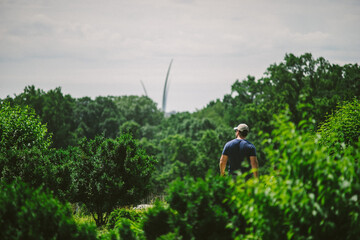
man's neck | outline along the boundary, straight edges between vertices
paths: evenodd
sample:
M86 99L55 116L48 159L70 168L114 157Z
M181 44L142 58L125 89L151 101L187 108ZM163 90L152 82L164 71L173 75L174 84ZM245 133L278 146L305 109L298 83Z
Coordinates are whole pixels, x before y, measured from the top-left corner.
M244 140L245 140L245 137L242 137L238 136L237 139Z

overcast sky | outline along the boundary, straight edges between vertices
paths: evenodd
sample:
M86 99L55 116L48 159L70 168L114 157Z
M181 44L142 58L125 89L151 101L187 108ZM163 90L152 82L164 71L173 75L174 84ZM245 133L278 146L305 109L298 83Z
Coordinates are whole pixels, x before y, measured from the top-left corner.
M173 59L167 105L167 110L192 111L203 108L212 100L216 100L231 92L231 86L237 79L242 80L248 75L252 75L259 79L271 64L281 62L286 53L302 54L310 51L316 59L321 56L335 64L360 63L360 0L301 0L168 0L0 0L0 98L20 94L26 85L33 85L46 91L60 86L63 93L77 98L87 96L91 97L113 95L143 95L144 91L140 81L144 83L149 97L161 106L163 87L169 62Z

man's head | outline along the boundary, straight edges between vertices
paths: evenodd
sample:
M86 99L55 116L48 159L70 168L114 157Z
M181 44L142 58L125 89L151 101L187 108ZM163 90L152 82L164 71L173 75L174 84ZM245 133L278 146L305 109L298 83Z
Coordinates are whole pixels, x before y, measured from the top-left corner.
M248 135L249 129L249 128L246 124L242 123L240 124L236 127L234 129L236 132L237 134L238 132L239 136L244 138Z

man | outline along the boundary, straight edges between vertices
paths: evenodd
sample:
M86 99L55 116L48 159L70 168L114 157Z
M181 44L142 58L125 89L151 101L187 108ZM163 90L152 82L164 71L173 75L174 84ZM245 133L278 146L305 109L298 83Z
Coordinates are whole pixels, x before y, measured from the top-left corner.
M225 173L225 169L228 161L229 161L229 172L232 176L236 176L239 170L242 174L248 172L253 168L253 173L254 177L258 177L258 163L256 155L256 149L253 144L246 140L246 138L249 132L249 127L243 123L238 125L238 126L234 128L236 136L236 138L226 143L221 156L219 165L220 169L220 174L222 177ZM248 175L247 180L252 176Z

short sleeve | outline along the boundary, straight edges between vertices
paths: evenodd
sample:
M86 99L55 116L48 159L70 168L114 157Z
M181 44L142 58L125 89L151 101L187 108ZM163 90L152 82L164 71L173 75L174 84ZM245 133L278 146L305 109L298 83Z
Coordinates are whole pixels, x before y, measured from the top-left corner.
M227 155L228 156L229 155L228 151L229 147L228 149L228 142L227 145L226 143L222 152L222 155Z
M256 156L256 149L254 145L253 144L249 144L248 151L249 151L248 154L250 156Z

